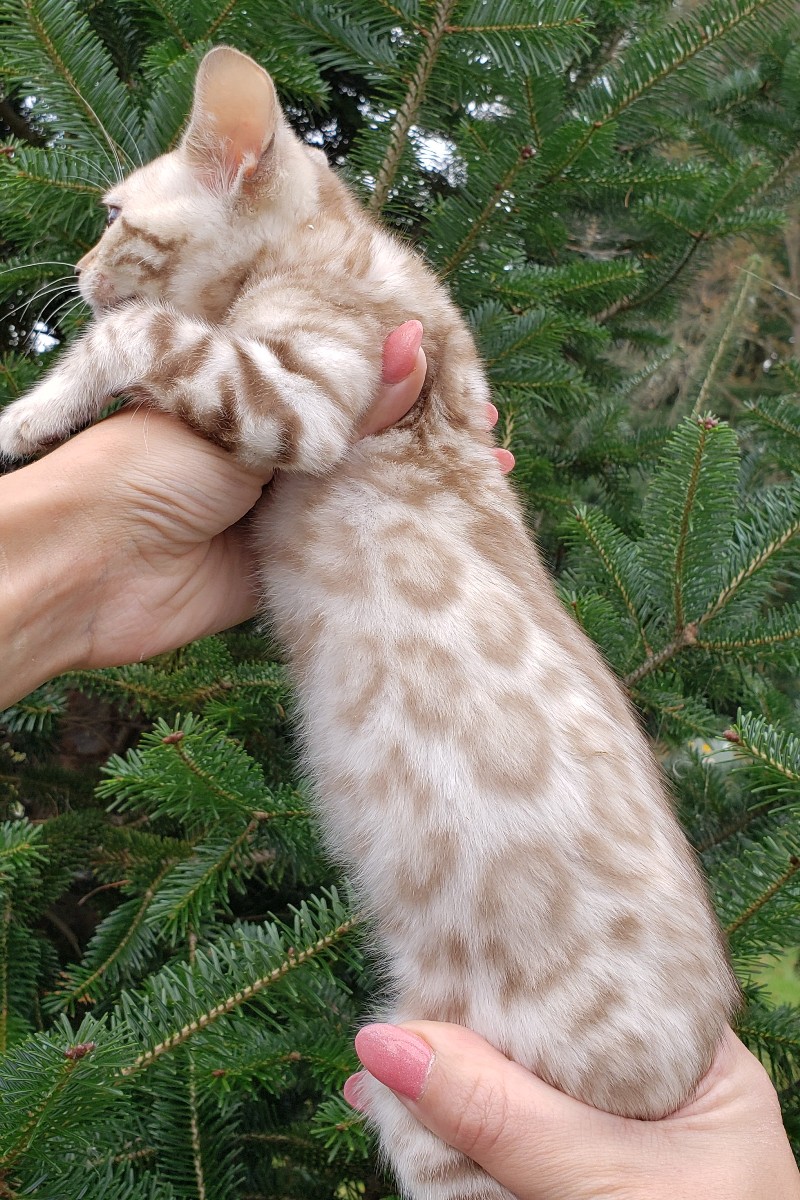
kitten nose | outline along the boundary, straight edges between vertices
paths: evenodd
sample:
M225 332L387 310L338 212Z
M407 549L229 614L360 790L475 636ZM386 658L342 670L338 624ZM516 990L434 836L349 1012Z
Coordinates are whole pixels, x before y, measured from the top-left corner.
M77 262L74 269L76 276L80 276L85 267L89 266L94 257L94 248L92 248Z

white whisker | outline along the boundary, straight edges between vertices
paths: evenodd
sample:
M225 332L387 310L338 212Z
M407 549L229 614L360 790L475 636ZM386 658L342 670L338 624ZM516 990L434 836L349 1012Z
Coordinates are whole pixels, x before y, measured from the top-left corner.
M97 172L101 180L93 180L88 177L81 179L81 182L85 182L93 186L100 186L101 181L105 186L105 190L111 189L114 185L114 182L101 167L99 164L85 157L69 151L68 157L77 162L81 162Z
M29 336L35 336L37 333L42 331L36 327L53 328L56 322L57 317L63 308L71 302L72 297L68 297L58 303L52 313L45 315L49 300L43 307L32 324ZM51 300L56 299L54 296Z
M74 286L74 277L61 277L56 280L49 280L44 283L29 297L23 300L5 315L9 317L13 315L20 309L31 303L42 293L54 288L59 288L64 286L69 282L70 286Z
M43 298L40 313L37 319L44 320L44 313L47 308L52 302L57 300L64 304L75 298L75 293L74 288L62 288ZM21 322L24 313L17 319Z
M101 150L112 168L118 184L124 179L124 171L119 156L116 151L114 143L105 130L105 128L101 126L103 133L108 141L106 146L98 135L92 130L88 128L81 130L81 134L85 133L89 135ZM88 107L100 124L99 120L91 107L87 102Z
M22 320L26 311L39 299L51 293L48 297L48 301L65 292L73 293L75 286L75 279L68 282L62 280L56 281L43 285L30 297L5 314L7 320L20 311L18 322Z
M0 277L9 273L20 270L27 270L32 271L38 267L50 265L57 265L67 267L74 269L74 263L62 260L43 260L38 262L21 264L0 270Z
M54 328L58 320L64 319L68 314L84 302L81 296L75 301L71 295L60 300L49 314L45 315L48 306L59 297L53 296L46 301L32 328L30 336L35 336L37 324L50 328Z
M64 322L67 318L72 313L82 305L86 305L82 297L81 297L66 310L59 312L58 307L47 319L47 323L52 327L56 324L56 315L59 322Z
M144 162L136 140L129 127L125 121L117 114L117 119L127 134L133 147L137 157L139 166L143 166ZM126 151L126 155L132 167L136 170L136 165L130 155Z

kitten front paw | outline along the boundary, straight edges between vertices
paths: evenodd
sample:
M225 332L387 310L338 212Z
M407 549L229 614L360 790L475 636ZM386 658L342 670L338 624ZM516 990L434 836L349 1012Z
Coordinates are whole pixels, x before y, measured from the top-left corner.
M46 380L25 396L9 405L0 414L0 458L12 461L28 457L54 441L62 439L70 432L70 426L58 408L63 406L63 395Z

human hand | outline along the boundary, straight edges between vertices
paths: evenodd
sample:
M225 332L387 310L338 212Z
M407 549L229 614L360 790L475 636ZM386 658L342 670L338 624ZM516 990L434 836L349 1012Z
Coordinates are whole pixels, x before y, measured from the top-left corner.
M800 1176L782 1126L777 1095L763 1067L729 1029L709 1072L691 1102L669 1117L653 1122L623 1119L594 1109L558 1091L507 1058L474 1033L459 1026L429 1022L411 1022L402 1026L370 1025L356 1036L356 1048L365 1069L392 1089L414 1116L449 1144L474 1159L518 1200L697 1200L799 1200ZM358 1108L358 1074L345 1084L345 1097Z
M220 448L194 434L185 424L159 411L133 406L90 428L41 459L0 480L2 496L0 542L5 553L4 612L0 612L0 642L5 652L5 672L0 684L0 709L51 676L72 668L105 666L137 661L233 625L254 614L257 604L256 573L245 528L239 523L260 499L266 477L248 470ZM393 332L385 343L383 388L360 430L363 437L393 423L412 407L424 380L426 365L420 346L422 327L412 320ZM510 469L508 451L496 450L502 470Z

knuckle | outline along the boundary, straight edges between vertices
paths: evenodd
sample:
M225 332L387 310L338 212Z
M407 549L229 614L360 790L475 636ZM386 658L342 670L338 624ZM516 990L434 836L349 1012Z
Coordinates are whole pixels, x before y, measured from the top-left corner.
M456 1115L452 1142L467 1155L479 1161L482 1157L493 1154L507 1130L510 1116L510 1105L504 1090L494 1081L481 1076L471 1081L468 1089L459 1100L459 1110Z

